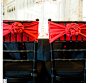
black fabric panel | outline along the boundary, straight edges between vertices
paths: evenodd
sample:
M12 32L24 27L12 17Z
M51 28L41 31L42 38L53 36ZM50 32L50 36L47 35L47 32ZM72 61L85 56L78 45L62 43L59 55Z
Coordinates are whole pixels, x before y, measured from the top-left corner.
M37 52L38 50L37 55L37 60L40 60L45 61L50 60L50 50L49 52L50 47L49 40L47 39L39 39L38 41L38 45ZM67 47L66 49L82 49L80 48L85 49L86 49L86 43L54 43L53 45L53 49L63 49L65 44ZM83 58L84 57L85 53L86 52L66 52L66 57L64 58L69 58L74 59L78 58L76 59ZM19 50L19 44L18 43L14 43L14 44L11 43L7 44L9 43L4 43L4 47L8 50ZM10 56L15 59L21 59L20 53L9 53ZM54 58L63 58L63 52L54 52ZM25 47L27 47L24 49L29 50L33 50L33 44L31 43L25 43ZM33 59L33 53L27 53L27 59Z
M19 50L19 45L17 43L3 43L4 44L4 48L3 48L5 50L7 49L7 50ZM13 58L13 59L17 59L20 60L22 58L20 57L20 53L5 53L3 54L4 57L4 54L5 54L6 58L9 57L12 59ZM8 54L9 54L9 55ZM11 57L10 56L11 56ZM4 58L5 58L5 57Z
M66 42L68 43L54 43L53 45L53 49L86 49L86 43L79 43L73 42L75 43L70 43ZM74 52L73 51L71 52L67 51L67 52L62 53L64 52L54 52L54 58L63 58L64 57L68 59L70 58L71 59L77 59L84 58L85 52L78 52L80 51ZM66 48L63 47L66 46ZM66 54L66 56L63 55Z
M33 50L34 46L33 47L33 43L25 43L26 50ZM33 59L33 54L34 53L31 52L27 53L27 59Z

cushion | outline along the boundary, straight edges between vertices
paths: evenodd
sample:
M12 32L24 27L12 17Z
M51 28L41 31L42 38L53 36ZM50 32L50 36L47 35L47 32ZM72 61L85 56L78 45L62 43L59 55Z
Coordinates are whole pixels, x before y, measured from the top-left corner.
M84 66L83 62L77 61L55 61L55 74L58 76L76 76L84 74L83 73ZM51 74L51 61L46 61L45 66L46 64L46 68L49 74Z
M9 62L5 63L3 67L4 67L4 70L5 76L10 77L22 77L31 76L31 74L33 71L33 62L31 61L27 62ZM42 68L42 62L41 61L37 61L37 67L38 73L40 73Z

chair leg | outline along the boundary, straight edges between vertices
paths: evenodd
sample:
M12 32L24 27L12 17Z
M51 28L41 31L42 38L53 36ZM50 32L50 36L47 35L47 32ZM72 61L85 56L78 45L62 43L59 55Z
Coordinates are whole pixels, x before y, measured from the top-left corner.
M84 67L84 83L86 83L86 78L85 80L86 76L85 74L86 74L85 70L86 72L86 60L85 58Z
M51 83L54 83L54 77L51 77Z
M37 78L35 77L33 77L33 83L37 83Z
M51 83L54 83L54 69L55 67L54 60L53 47L53 43L50 43L51 56Z
M37 51L36 53L37 49L37 44L34 40L34 49L33 62L33 83L37 83Z
M85 68L84 71L84 83L86 83L85 76Z

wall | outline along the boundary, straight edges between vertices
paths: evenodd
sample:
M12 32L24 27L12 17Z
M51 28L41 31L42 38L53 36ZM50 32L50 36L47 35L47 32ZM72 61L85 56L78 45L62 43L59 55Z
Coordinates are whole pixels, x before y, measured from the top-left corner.
M48 19L50 18L55 21L78 21L83 20L83 10L82 12L83 4L83 0L41 0L46 2L42 2L39 0L5 0L4 5L4 19L7 20L34 20L38 18L39 20L39 34L40 32L39 37L42 38L46 38L50 37L48 35Z

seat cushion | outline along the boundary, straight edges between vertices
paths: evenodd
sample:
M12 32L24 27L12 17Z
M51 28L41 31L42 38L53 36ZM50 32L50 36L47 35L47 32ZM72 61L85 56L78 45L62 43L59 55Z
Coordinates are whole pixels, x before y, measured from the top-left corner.
M75 76L82 75L83 74L84 64L81 62L77 61L73 62L75 61L55 61L55 74L58 76ZM46 61L45 66L46 64L46 68L49 74L51 74L51 61Z
M8 62L4 64L4 70L5 76L10 77L22 77L31 76L31 74L33 71L33 62L31 61L29 62ZM40 73L42 68L42 62L41 61L37 61L37 67L38 73Z

